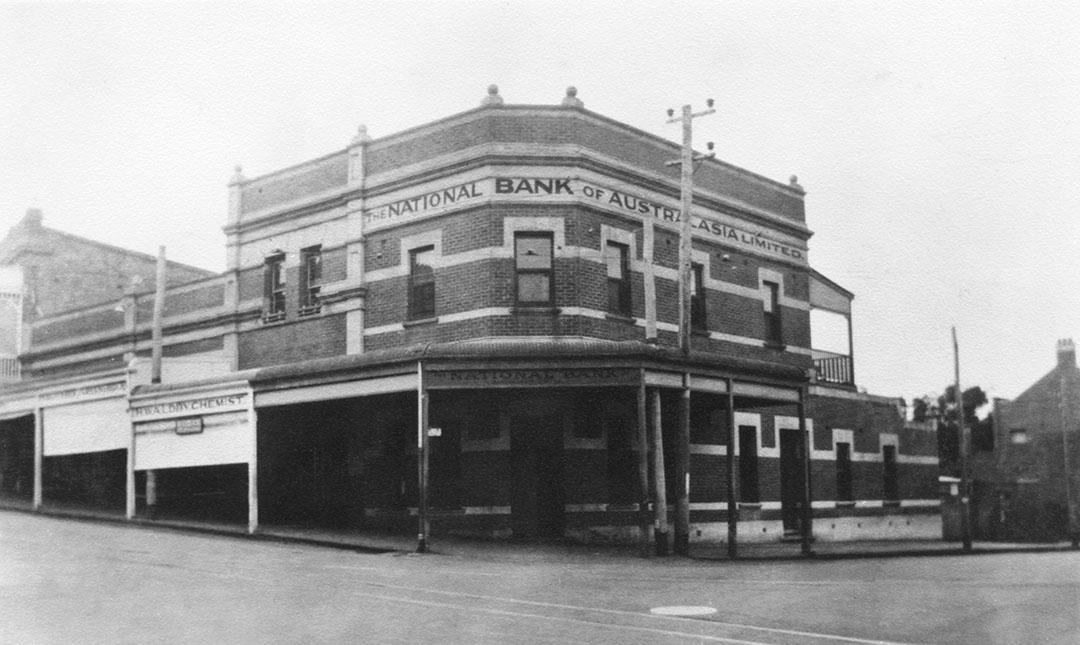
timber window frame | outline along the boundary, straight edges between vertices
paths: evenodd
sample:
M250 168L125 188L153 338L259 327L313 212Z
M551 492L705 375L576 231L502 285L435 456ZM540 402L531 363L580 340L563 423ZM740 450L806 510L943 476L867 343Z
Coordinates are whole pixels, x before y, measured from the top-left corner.
M427 245L409 250L408 307L407 319L412 321L430 319L435 317L435 279L433 263L435 255L435 245Z
M286 285L285 252L276 252L266 257L264 264L264 302L262 319L264 323L276 322L286 319Z
M763 307L764 335L766 344L775 347L783 347L783 330L780 300L780 283L766 280L762 284L763 292Z
M630 245L614 241L608 240L605 245L605 262L607 273L608 312L627 317L632 316L632 308L630 274Z
M514 233L515 287L515 301L518 306L547 307L554 306L554 234L549 231L522 231Z
M692 330L697 330L702 331L707 330L707 306L706 301L704 273L705 269L704 265L699 263L691 263L691 270L690 324Z
M320 244L302 249L301 254L299 289L299 316L307 316L319 313L321 309L320 294L322 275L322 250Z

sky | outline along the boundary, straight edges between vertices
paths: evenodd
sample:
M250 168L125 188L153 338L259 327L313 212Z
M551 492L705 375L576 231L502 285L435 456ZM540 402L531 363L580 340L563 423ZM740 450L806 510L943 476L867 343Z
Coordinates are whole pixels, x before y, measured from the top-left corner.
M781 182L796 174L805 190L811 266L854 293L855 381L869 393L908 398L940 393L953 380L952 327L958 330L962 388L979 384L991 397L1014 398L1054 366L1056 339L1080 336L1080 212L1074 179L1080 179L1080 7L1072 2L567 2L133 3L11 3L0 0L0 234L18 222L28 207L42 208L47 226L152 254L163 244L170 259L223 271L228 180L237 164L249 178L343 149L362 123L377 138L478 106L492 82L508 104L557 104L572 84L588 109L675 142L680 126L667 124L666 110L715 98L717 113L695 121L695 147L714 140L718 158Z

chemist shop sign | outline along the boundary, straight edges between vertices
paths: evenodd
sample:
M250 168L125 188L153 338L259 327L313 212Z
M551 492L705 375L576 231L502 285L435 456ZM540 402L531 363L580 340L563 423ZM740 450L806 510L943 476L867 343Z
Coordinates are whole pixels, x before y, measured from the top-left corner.
M633 192L615 189L575 178L559 177L529 177L519 176L490 178L455 185L422 193L393 201L365 212L365 225L375 228L434 215L456 207L490 201L512 200L567 203L572 202L597 205L606 209L653 219L659 222L674 225L681 221L681 210ZM713 239L732 246L740 246L756 252L805 263L805 252L799 247L764 236L759 233L711 219L694 216L691 223L695 235Z

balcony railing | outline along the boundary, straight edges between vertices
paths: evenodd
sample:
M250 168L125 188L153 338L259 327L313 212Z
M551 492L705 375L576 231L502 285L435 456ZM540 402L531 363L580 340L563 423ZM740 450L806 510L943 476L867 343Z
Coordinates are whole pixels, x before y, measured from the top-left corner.
M0 383L6 383L20 381L20 366L18 358L13 356L0 356Z
M820 382L848 385L854 385L852 362L851 356L815 351L813 361L817 379Z

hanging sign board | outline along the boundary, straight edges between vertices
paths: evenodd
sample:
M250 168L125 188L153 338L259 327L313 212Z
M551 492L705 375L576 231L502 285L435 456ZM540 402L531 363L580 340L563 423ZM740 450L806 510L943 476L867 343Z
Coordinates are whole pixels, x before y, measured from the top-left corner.
M203 417L193 417L189 418L176 419L175 434L180 435L197 434L203 432L204 426Z

